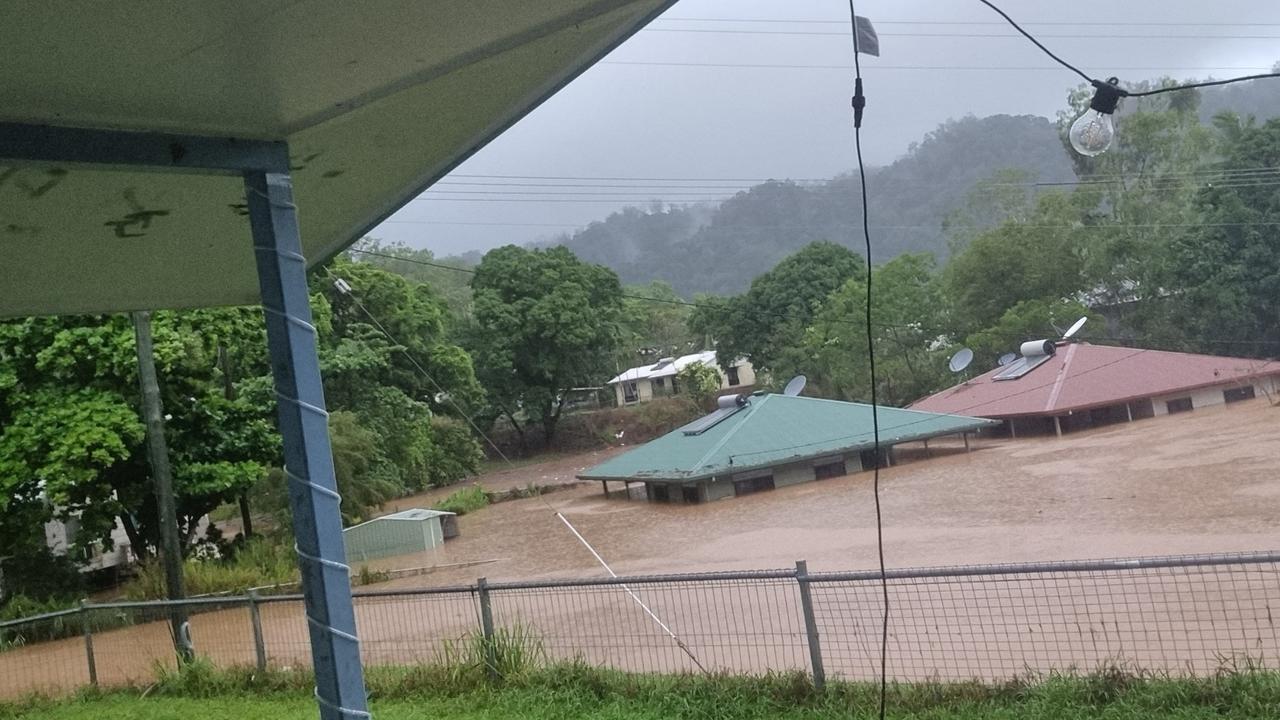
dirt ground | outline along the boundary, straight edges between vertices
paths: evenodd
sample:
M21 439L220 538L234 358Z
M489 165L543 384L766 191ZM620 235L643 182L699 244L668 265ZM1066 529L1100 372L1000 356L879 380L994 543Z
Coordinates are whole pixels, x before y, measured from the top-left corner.
M900 463L881 472L886 560L896 567L1280 549L1280 411L1261 399L1055 437L979 440L971 453L936 441L928 458L920 447L903 449ZM1280 651L1272 609L1280 605L1280 571L1270 564L1242 573L1134 573L1121 578L1048 576L1019 582L907 583L893 587L894 605L902 609L891 630L891 661L901 678L1004 676L1030 669L1049 669L1119 658L1151 668L1210 670L1223 646L1274 662ZM488 561L481 565L392 580L377 589L404 589L512 579L600 576L603 570L553 513L561 511L621 575L786 567L804 558L812 571L867 569L875 566L875 525L870 472L700 505L665 505L601 494L598 483L499 504L460 518L461 536L432 552L386 559L377 566L396 568ZM752 585L646 586L636 590L706 664L726 670L804 668L807 654L793 580ZM499 623L537 628L550 654L645 670L694 670L692 662L619 587L603 589L495 594L494 613ZM472 596L418 595L361 600L356 614L368 661L437 658L444 639L459 638L476 625L476 607ZM814 601L831 673L860 678L873 673L879 614L875 586L814 585ZM85 681L83 641L75 639L0 652L0 696L41 686L68 687ZM94 648L103 682L147 676L153 662L168 657L162 623L104 632ZM197 649L221 662L250 662L253 655L246 610L202 614L191 621ZM263 607L264 632L273 664L307 663L306 627L296 602ZM479 479L488 490L563 482L617 450L510 468ZM402 500L387 511L430 503L434 495Z

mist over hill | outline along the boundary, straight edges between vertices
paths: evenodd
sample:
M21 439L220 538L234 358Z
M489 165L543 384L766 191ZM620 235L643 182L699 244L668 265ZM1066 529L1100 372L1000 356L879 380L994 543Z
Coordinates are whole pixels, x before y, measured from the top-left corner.
M825 182L801 184L782 179L757 185L716 205L628 208L571 235L561 235L549 244L563 244L585 260L611 267L627 284L663 280L685 297L698 293L733 294L745 290L753 279L811 241L828 240L862 253L861 204L856 173L850 172ZM947 121L910 148L906 154L887 166L868 169L869 206L877 264L906 252L929 252L944 262L949 251L942 225L949 215L964 205L977 184L1007 170L1021 183L1063 184L1076 179L1072 161L1061 140L1055 122L1038 115L996 115ZM1229 111L1261 122L1280 115L1280 82L1253 82L1198 91L1199 117L1207 125L1217 113ZM982 224L998 222L1002 217L978 218Z
M743 291L751 281L787 255L815 240L828 240L857 250L861 248L860 219L861 202L856 174L844 174L824 183L800 184L786 180L768 181L736 195L717 206L628 208L559 241L583 259L615 269L625 284L657 280L669 282L682 296L702 292L728 294ZM1062 182L1074 179L1071 162L1063 149L1053 122L1043 117L998 115L984 118L969 117L948 122L911 147L906 155L888 166L870 169L867 187L878 262L902 253L926 251L944 258L947 250L941 222L963 202L975 184L1002 170L1015 167L1033 182Z

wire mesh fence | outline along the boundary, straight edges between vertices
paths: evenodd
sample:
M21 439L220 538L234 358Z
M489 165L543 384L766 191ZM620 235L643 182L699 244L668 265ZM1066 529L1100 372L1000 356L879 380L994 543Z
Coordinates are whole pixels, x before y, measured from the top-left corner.
M577 661L634 672L723 672L749 674L797 670L811 672L819 685L825 678L878 679L883 596L878 572L808 574L800 562L795 569L744 572L475 584L469 586L357 592L355 606L364 663L369 666L456 662L462 644L513 632L534 645L546 662ZM887 576L890 600L888 674L895 681L1001 679L1053 671L1091 671L1106 665L1171 674L1202 674L1242 665L1279 668L1280 552L892 570ZM78 609L0 623L0 697L147 681L161 668L176 668L175 637L218 666L309 667L309 635L300 595L248 596L165 602L86 604Z

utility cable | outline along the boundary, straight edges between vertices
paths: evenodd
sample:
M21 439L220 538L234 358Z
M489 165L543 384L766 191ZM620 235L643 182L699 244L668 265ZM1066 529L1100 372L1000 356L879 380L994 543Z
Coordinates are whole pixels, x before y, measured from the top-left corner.
M450 393L443 389L412 355L405 346L396 339L358 299L343 280L326 267L325 271L335 282L342 281L338 289L353 302L383 335L395 345L404 348L402 352L418 370L450 403L468 423L498 454L510 469L516 467L494 441L478 427L470 415L454 402ZM626 584L621 584L622 588L632 599L672 640L705 675L710 673L683 640ZM617 574L601 555L557 508L549 502L541 492L535 492L536 496L569 530L611 577L618 578Z
M890 611L890 601L884 547L882 510L880 494L880 456L881 452L875 357L875 341L873 325L873 266L866 176L861 144L861 126L866 102L860 68L858 23L853 0L849 0L849 16L855 74L855 89L852 101L854 117L854 136L861 197L862 230L865 247L866 275L866 292L865 311L870 387L870 401L873 431L873 485L878 561L883 602L881 631L880 658L879 717L884 720L887 707L887 648Z
M1092 77L1052 52L1034 36L1024 29L1005 12L989 0L977 0L998 14L1012 27L1057 63L1078 75L1087 83L1099 89L1108 83ZM1118 87L1113 90L1121 97L1127 96L1142 97L1182 90L1204 87L1217 86L1259 79L1280 77L1280 72L1271 72L1218 80L1174 85L1147 91L1129 91ZM1203 36L1190 36L1185 39L1203 39Z

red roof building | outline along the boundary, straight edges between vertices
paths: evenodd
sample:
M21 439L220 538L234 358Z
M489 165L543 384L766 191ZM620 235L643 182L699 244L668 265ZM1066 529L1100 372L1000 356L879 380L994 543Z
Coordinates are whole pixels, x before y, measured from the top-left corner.
M1029 354L1004 367L1000 367L911 404L911 409L1003 420L1010 435L1068 431L1098 425L1191 410L1195 408L1272 395L1280 391L1280 362L1098 345L1079 342L1064 342L1044 346L1048 356Z

